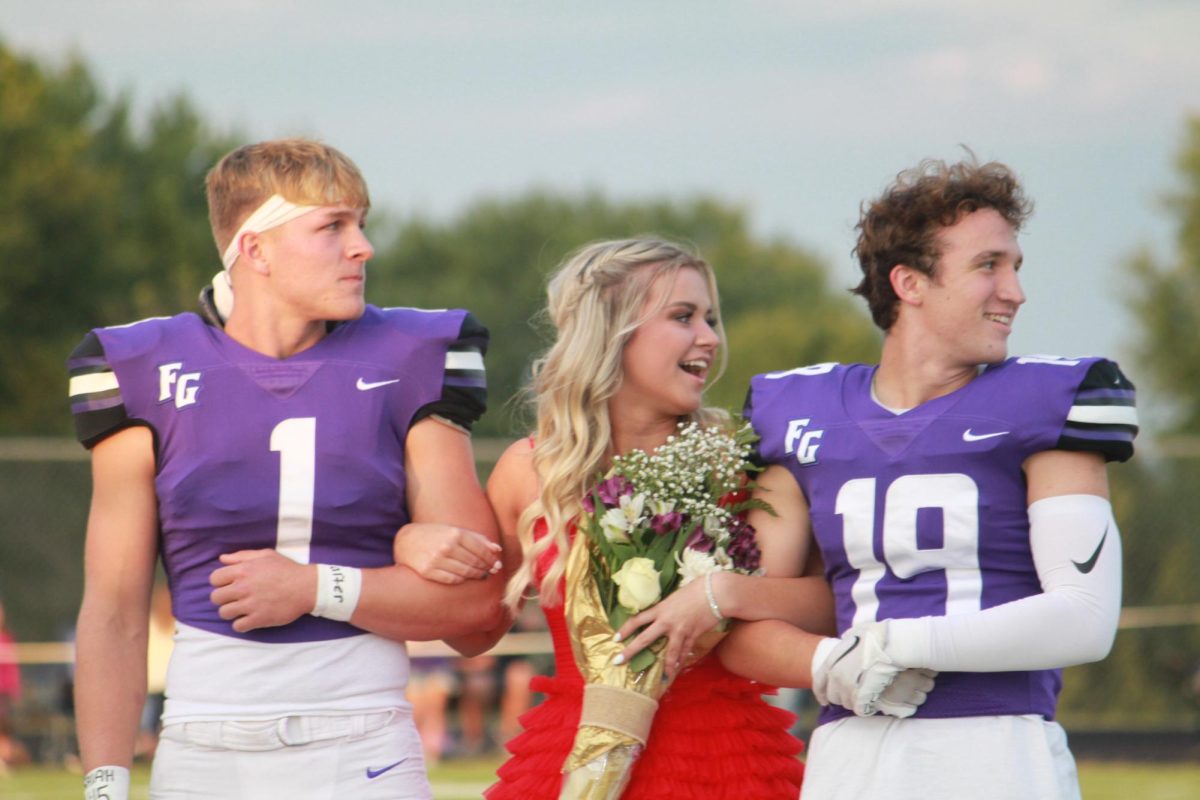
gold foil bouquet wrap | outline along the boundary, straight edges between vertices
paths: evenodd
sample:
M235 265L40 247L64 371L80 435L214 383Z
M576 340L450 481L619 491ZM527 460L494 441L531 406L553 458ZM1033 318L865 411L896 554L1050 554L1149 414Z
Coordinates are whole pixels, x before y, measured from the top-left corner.
M716 570L757 571L759 556L752 528L745 521L745 510L766 505L750 497L748 452L754 437L748 425L735 432L688 423L651 454L636 450L614 459L613 466L586 498L566 564L564 610L575 662L585 683L581 717L573 747L563 766L562 800L617 800L628 784L634 765L648 739L659 699L668 688L663 661L658 655L666 643L662 638L623 664L612 663L624 647L613 635L628 619L690 581ZM684 662L689 665L705 655L724 636L722 625L697 639Z
M660 698L671 684L664 676L663 660L657 657L642 671L636 669L637 659L616 666L611 661L625 646L613 640L614 633L591 571L591 555L586 537L576 536L569 555L566 571L565 613L575 661L585 682L582 714L573 747L563 767L565 775L560 798L574 800L615 800L621 796L632 774L633 767L647 740ZM697 639L685 662L694 663L719 642L725 632L715 630ZM661 649L662 639L653 648Z

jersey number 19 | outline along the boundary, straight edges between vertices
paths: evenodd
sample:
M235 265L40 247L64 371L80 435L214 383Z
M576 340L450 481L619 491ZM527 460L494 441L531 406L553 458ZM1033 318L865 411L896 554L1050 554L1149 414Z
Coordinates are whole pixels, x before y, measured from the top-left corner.
M840 488L835 501L835 513L843 517L843 543L849 564L859 571L851 592L855 608L853 625L876 620L879 606L876 588L888 569L902 581L932 570L945 570L947 590L945 614L980 610L982 581L978 567L978 486L965 474L902 475L887 487L881 524L883 560L877 559L873 544L876 515L876 478L851 479ZM943 540L940 547L920 547L918 541L918 511L923 508L941 509L943 519Z

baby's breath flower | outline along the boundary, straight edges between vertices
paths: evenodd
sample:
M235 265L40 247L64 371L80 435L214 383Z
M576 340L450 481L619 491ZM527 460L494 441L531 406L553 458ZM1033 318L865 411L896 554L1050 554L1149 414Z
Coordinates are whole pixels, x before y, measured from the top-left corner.
M638 450L616 457L606 476L589 493L603 504L587 503L579 527L590 537L602 568L593 574L610 613L617 602L631 610L630 604L618 600L614 578L633 560L652 564L662 578L664 595L711 570L735 570L748 573L758 569L758 552L751 527L743 520L747 497L746 478L754 435L748 423L733 432L689 422L682 424L660 447L649 453Z

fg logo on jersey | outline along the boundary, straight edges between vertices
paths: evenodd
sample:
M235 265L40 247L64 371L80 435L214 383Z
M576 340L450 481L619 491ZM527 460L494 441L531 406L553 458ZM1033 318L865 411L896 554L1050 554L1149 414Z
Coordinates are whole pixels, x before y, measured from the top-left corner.
M816 454L820 446L819 441L823 437L824 430L805 430L812 420L806 417L805 419L795 419L789 421L785 441L785 450L787 454L795 453L798 463L805 465L816 463Z
M180 373L182 362L175 362L158 366L160 391L158 399L160 403L168 401L174 397L175 407L180 408L196 403L196 396L199 389L200 372Z

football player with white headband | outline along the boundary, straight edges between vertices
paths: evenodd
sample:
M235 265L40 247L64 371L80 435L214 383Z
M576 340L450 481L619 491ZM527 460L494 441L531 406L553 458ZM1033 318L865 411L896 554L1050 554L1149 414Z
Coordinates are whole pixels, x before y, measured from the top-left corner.
M225 156L207 176L210 219L224 267L205 296L207 310L90 331L69 359L70 395L79 440L92 451L93 493L85 551L85 588L77 632L77 718L87 797L126 800L137 724L145 696L147 620L156 559L161 556L178 622L167 684L162 736L152 769L151 797L429 798L431 794L405 689L409 663L404 640L449 639L495 625L500 614L495 521L475 475L469 428L485 410L487 332L468 312L376 307L364 303L365 269L373 249L363 230L370 203L365 182L354 163L330 146L290 138L242 147ZM464 527L464 547L476 554L475 567L458 585L428 582L394 560L407 525L420 521Z

